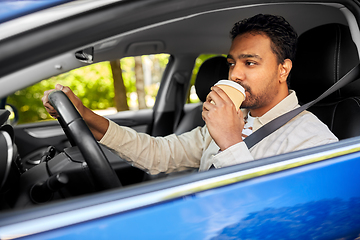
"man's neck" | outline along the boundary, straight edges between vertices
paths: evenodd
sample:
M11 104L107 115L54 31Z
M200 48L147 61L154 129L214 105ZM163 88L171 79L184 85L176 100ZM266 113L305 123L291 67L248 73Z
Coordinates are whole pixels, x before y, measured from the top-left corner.
M273 100L271 104L266 105L266 106L254 109L250 109L249 111L251 116L254 117L260 117L262 116L274 107L289 95L289 91L285 92L283 93L285 94L279 94L277 98Z

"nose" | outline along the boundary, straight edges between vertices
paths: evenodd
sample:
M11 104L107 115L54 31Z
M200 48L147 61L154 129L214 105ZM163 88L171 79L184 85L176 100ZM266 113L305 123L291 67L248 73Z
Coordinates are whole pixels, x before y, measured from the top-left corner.
M230 66L229 71L229 79L238 82L236 81L241 81L245 80L245 75L243 67L239 64L235 64L234 66Z

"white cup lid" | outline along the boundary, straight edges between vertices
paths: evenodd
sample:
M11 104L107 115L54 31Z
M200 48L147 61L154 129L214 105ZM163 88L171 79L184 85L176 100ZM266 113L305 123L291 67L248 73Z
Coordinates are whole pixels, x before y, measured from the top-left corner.
M218 85L227 85L232 87L240 91L245 97L245 89L239 84L233 81L229 80L222 80L218 81L215 85L215 86Z

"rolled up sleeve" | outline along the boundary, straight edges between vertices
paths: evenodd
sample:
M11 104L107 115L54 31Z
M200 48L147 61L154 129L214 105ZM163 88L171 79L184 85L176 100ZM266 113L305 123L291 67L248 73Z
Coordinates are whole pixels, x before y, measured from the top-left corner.
M139 133L132 129L127 127L122 127L111 121L109 121L109 128L103 137L99 142L116 151L119 156L130 163L134 166L144 170L152 174L157 174L161 172L169 173L175 171L180 171L192 168L197 168L199 167L204 145L204 131L199 127L190 132L178 136L174 134L164 137L153 137L147 134Z

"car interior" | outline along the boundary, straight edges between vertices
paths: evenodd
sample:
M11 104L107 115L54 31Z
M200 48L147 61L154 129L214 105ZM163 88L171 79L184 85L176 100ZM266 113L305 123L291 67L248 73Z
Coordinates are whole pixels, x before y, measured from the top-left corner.
M227 68L226 55L231 43L229 32L233 23L261 12L275 14L284 16L297 31L300 37L296 58L292 72L290 88L295 90L301 104L307 103L320 95L359 62L358 46L353 42L360 43L359 29L350 11L340 4L294 3L242 6L219 3L206 9L186 9L170 17L173 13L156 18L153 23L145 24L147 15L141 17L137 26L133 18L126 14L110 24L111 28L103 31L102 24L84 15L77 20L90 19L89 25L82 28L77 27L77 22L68 18L25 34L35 38L28 46L13 50L14 54L10 57L3 56L0 60L0 64L13 59L18 59L21 51L29 54L28 58L19 60L15 65L3 67L0 71L0 80L7 88L0 88L0 96L4 97L41 80L87 65L75 57L75 53L84 52L85 49L93 49L94 63L132 56L161 53L169 53L171 56L162 80L154 108L132 112L120 112L106 117L121 125L134 128L145 125L144 132L156 136L165 136L169 134L180 134L205 124L201 116L202 104L212 85L220 79L227 79ZM1 141L9 142L9 136L15 144L0 144L12 148L1 151L11 153L7 160L6 171L0 172L1 202L0 210L24 208L65 198L89 194L98 191L97 180L87 171L81 171L86 164L83 155L84 151L70 144L57 121L50 121L14 126L12 130L5 126L0 129ZM309 109L323 121L340 140L359 136L360 130L357 121L360 117L359 92L360 82L353 82ZM141 170L130 165L104 146L100 146L123 186L133 185L157 178L169 178L169 175L150 176ZM201 102L196 104L186 104L187 93L190 85L190 78L196 58L201 54L219 54L204 62L200 69L195 82L196 92ZM51 157L35 166L30 166L25 161L40 157ZM40 193L45 188L40 182L50 184L55 191ZM51 133L51 137L38 137L34 134L42 131ZM58 30L65 24L69 24L68 34ZM119 9L105 9L98 13L102 15ZM0 41L0 51L11 43ZM15 37L11 40L16 44L24 41ZM53 39L45 39L54 33ZM53 47L57 45L62 45L57 50ZM53 174L50 180L47 171ZM29 196L29 188L34 195ZM22 177L17 171L20 167ZM19 189L11 187L18 184ZM7 121L1 121L1 125Z
M312 29L306 32L299 37L298 49L294 66L291 76L291 86L296 92L299 99L300 103L307 103L319 96L327 89L358 64L359 58L356 46L352 40L350 31L348 27L340 24L327 24ZM360 82L355 81L340 89L323 100L308 109L313 113L321 120L328 125L329 129L340 139L344 139L359 136L359 128L356 123L360 113L359 108L359 92ZM351 113L351 117L343 117ZM312 55L311 59L307 56ZM311 72L310 77L308 72Z

